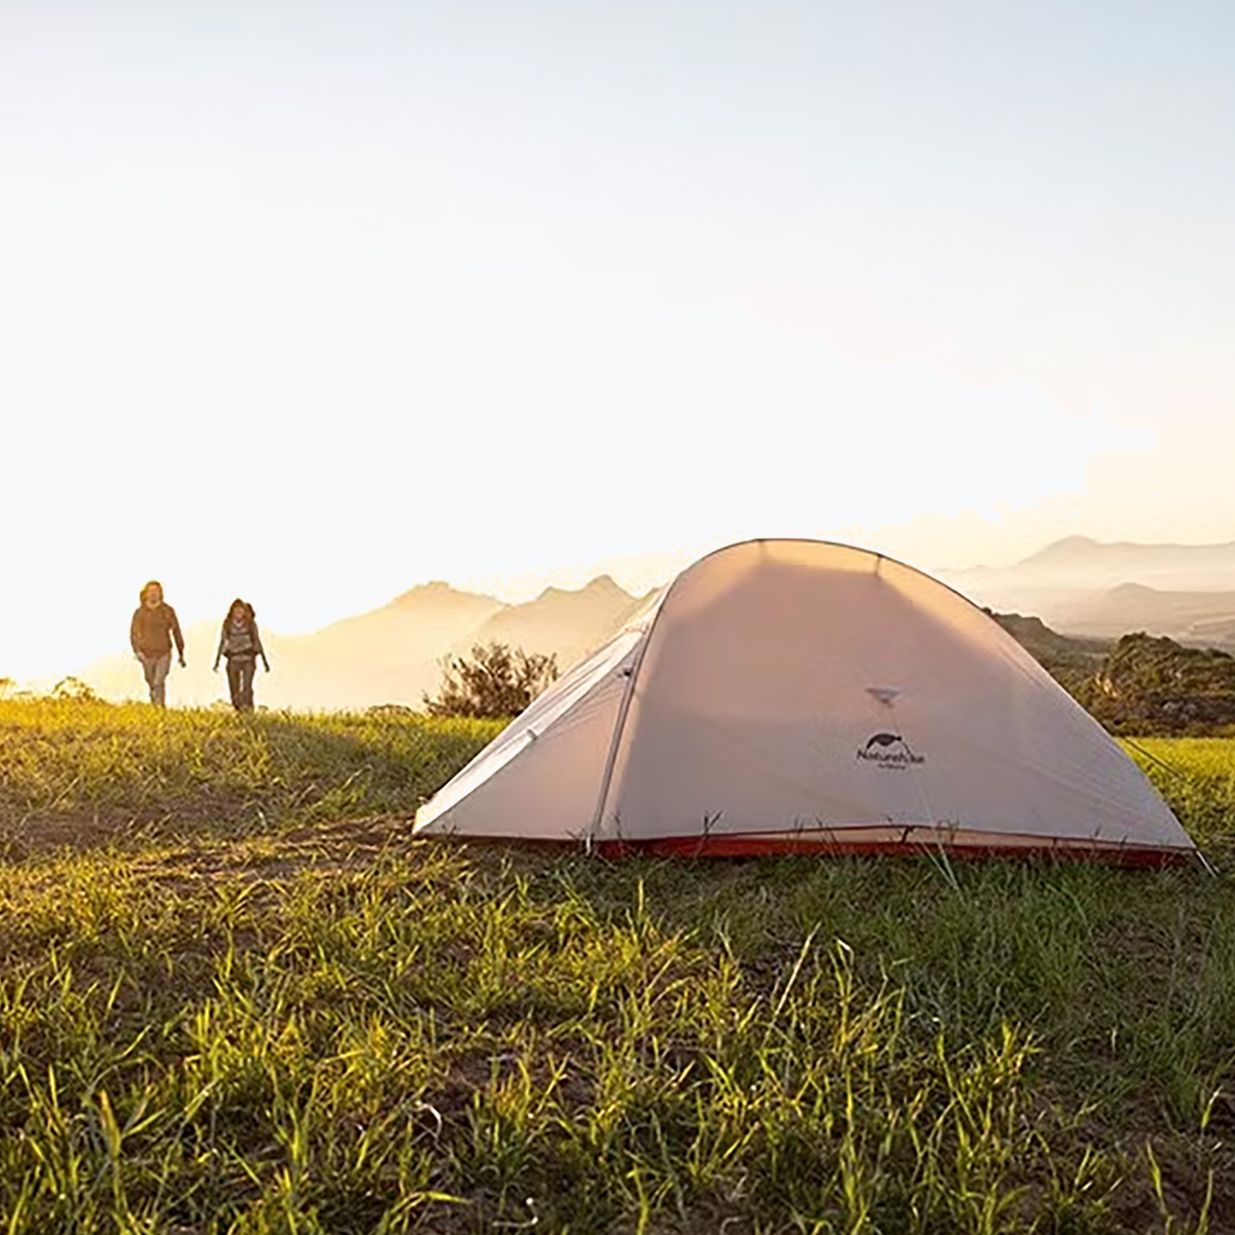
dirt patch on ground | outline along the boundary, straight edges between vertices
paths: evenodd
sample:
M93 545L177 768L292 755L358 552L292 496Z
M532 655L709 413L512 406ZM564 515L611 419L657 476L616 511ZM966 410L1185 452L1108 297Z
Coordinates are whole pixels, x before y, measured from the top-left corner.
M141 841L147 836L150 826L127 815L83 815L79 813L53 814L26 817L17 821L5 823L0 829L0 860L16 863L40 854L68 849L77 850L95 848L112 844L122 837L128 841Z
M101 849L136 855L158 850L156 861L138 863L153 873L175 867L201 875L246 871L273 879L311 868L327 870L365 867L392 850L408 850L412 845L465 860L468 867L493 872L504 870L531 874L544 868L546 862L567 852L562 845L544 849L535 846L461 841L448 838L413 840L413 820L405 815L383 815L299 825L285 830L267 827L241 830L234 834L195 837L179 816L154 820L137 818L125 813L37 815L0 826L0 861L16 865L32 859Z
M378 816L303 827L244 840L196 843L164 848L149 857L139 857L129 869L137 875L185 886L240 880L278 885L307 873L330 875L369 870L388 857L418 857L424 878L454 884L465 871L492 875L513 872L534 875L550 860L545 854L496 845L471 845L428 838L414 838L412 820L399 816Z
M222 812L210 816L178 811L173 814L152 815L113 809L85 813L81 811L37 813L0 822L0 860L16 863L48 854L70 850L77 852L103 848L142 849L163 843L173 843L196 832L209 833L211 819L232 818ZM240 823L233 834L246 835L252 828Z
M369 869L384 856L426 843L413 841L411 820L398 817L376 817L305 827L242 841L193 844L163 850L151 860L138 862L135 869L154 878L181 881L248 879L266 882L282 882L308 871L327 873Z
M105 862L117 862L127 875L187 885L240 878L280 883L311 869L327 873L370 868L386 855L424 848L427 859L433 851L433 841L413 841L410 819L385 815L245 837L178 841L137 826L123 833L123 840L118 840L115 825L74 820L42 820L35 829L23 829L20 844L0 834L0 862L15 867L27 866L31 886L38 886L42 867L51 875L58 859L93 852Z

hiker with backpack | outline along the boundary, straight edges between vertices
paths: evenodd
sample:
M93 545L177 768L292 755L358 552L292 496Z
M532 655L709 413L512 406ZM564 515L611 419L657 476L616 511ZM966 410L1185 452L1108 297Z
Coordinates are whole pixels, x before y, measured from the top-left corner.
M175 610L164 602L162 586L158 581L151 580L140 590L138 607L131 620L130 643L135 656L142 665L152 704L160 708L165 707L165 683L171 664L172 643L174 639L181 668L186 667L183 638Z
M260 639L253 607L238 597L232 602L222 626L214 670L218 670L220 658L227 659L227 674L232 704L237 711L252 711L254 707L253 682L258 656L262 661L266 670L270 672L270 666Z

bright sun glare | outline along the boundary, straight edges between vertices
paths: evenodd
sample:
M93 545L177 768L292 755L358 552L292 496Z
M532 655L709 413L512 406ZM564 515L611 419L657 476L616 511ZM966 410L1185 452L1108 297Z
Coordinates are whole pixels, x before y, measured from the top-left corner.
M8 4L0 24L0 227L5 568L11 601L0 615L0 674L59 675L124 645L127 615L145 578L162 577L187 621L216 617L233 594L251 595L276 630L306 631L435 577L516 597L608 569L639 591L702 550L751 535L803 535L869 542L931 567L1010 560L1070 531L1119 538L1226 539L1235 520L1225 463L1235 445L1230 334L1234 321L1235 101L1221 38L1187 40L1174 22L1113 48L1097 11L1053 4L1020 13L842 10L830 5L488 5L342 7L181 3L155 9L121 2L76 7L70 21L35 3ZM1046 28L1074 57L1036 55Z

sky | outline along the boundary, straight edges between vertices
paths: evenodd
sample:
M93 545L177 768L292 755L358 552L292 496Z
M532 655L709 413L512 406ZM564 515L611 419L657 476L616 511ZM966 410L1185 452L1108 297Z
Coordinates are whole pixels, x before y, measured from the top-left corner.
M435 578L520 599L550 582L578 586L600 569L641 590L709 548L749 536L817 536L879 547L930 569L1012 561L1063 535L1194 542L1235 539L1235 73L1235 6L1225 3L702 0L294 0L0 0L0 578L0 676L59 675L124 644L139 585L157 576L185 621L218 616L237 593L276 631L306 631Z

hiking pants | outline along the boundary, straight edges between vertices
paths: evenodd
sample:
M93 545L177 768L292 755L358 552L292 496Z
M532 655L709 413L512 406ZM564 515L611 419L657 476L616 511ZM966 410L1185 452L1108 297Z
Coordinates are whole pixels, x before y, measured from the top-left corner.
M157 655L149 655L139 652L139 659L142 665L152 704L158 707L165 707L165 685L171 662L171 650L165 653Z
M232 704L237 711L250 711L254 709L253 682L256 666L256 657L236 656L227 660L227 674Z

